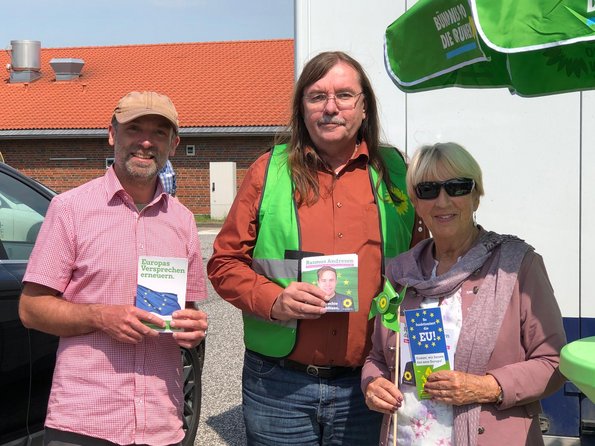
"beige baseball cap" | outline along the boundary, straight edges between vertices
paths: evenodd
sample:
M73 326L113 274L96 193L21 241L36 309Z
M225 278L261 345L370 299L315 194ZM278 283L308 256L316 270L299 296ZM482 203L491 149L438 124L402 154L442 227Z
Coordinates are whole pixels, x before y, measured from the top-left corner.
M114 116L118 123L127 123L139 117L147 115L159 115L164 117L170 121L174 127L177 134L179 125L178 118L178 114L173 103L169 97L155 92L150 91L136 92L129 93L120 99L117 106L114 111Z

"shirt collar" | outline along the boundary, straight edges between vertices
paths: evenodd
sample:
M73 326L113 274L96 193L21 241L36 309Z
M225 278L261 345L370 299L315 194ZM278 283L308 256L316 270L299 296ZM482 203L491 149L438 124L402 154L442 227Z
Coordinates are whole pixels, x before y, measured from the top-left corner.
M357 146L352 156L346 165L348 165L361 157L365 164L367 164L369 157L369 152L366 141L362 140ZM308 154L315 152L314 148L310 146L306 146L305 153Z
M121 184L115 172L113 165L105 171L106 172L104 176L108 202L112 200L116 195L127 196L131 198ZM161 182L158 178L155 194L152 200L146 207L151 206L163 197L166 203L169 198L168 194L164 190Z

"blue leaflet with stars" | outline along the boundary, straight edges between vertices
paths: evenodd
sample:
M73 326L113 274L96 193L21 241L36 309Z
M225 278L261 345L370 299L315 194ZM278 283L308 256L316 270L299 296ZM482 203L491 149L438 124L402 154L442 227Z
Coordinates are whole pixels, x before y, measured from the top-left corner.
M136 306L159 317L166 323L164 328L157 324L146 321L142 321L148 326L160 332L170 333L179 329L171 327L172 313L178 310L185 308L187 285L188 258L145 256L139 256L137 278Z
M137 284L136 302L136 306L144 310L161 315L170 315L175 311L181 309L177 295L173 293L162 292L153 290L147 287Z
M419 399L427 399L431 397L423 389L429 375L434 371L451 369L449 361L441 310L438 306L432 308L428 308L409 310L405 310L405 317L410 346L416 385L418 393Z

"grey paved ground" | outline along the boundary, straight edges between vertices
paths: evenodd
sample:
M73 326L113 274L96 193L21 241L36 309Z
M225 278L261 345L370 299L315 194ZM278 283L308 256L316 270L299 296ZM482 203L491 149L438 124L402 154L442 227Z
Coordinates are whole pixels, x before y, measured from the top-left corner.
M200 423L195 446L217 446L221 445L240 446L246 444L241 408L241 372L244 350L242 336L242 323L240 311L218 297L208 282L209 298L200 306L209 315L209 326L206 347L206 355L203 373L203 393ZM212 244L217 230L208 228L202 229L199 224L199 231L205 265L212 252Z

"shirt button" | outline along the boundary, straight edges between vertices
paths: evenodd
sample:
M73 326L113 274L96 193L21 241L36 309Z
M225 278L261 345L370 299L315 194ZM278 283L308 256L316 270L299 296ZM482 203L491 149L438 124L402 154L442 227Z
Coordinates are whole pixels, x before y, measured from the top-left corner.
M419 226L417 230L419 231L417 232L422 232L423 230L424 229L420 226L420 228Z
M338 238L343 238L343 233L340 232L337 234Z
M485 428L481 426L479 426L478 429L478 434L480 434L480 435L484 433L485 432Z
M335 336L337 335L337 330L333 329L331 332L332 335Z
M343 207L342 206L342 203L340 202L339 202L335 205L339 208Z

